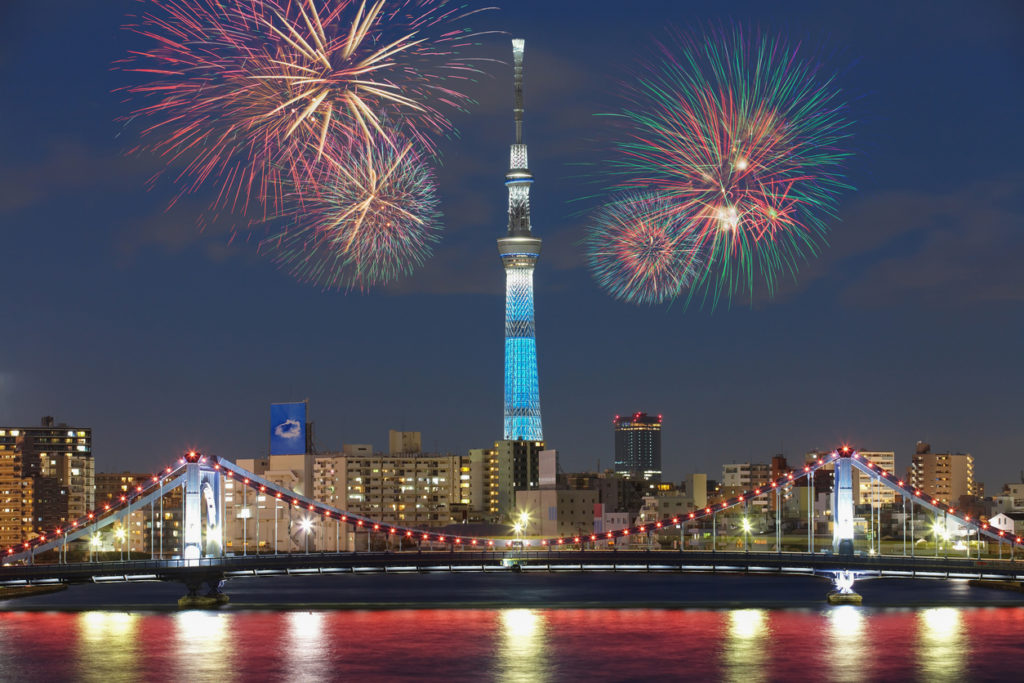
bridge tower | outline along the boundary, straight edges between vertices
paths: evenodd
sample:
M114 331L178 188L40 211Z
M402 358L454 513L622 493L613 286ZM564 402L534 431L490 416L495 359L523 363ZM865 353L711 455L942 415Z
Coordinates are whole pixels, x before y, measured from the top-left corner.
M185 455L184 510L184 537L182 559L190 560L222 555L222 502L220 473L205 464L205 458L199 453L191 451ZM205 546L204 545L203 512L204 506L206 511Z
M833 524L833 551L839 555L852 555L854 551L854 506L852 480L852 460L853 450L848 446L843 446L838 452L840 457L834 461Z

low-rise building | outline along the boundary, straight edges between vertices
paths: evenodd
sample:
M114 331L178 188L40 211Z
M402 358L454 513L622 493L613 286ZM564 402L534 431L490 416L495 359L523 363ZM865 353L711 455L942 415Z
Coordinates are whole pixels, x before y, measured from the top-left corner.
M1024 535L1024 512L1004 512L992 516L989 520L989 524L994 528L1005 531L1016 536Z
M594 533L595 506L598 502L597 492L592 490L549 489L521 490L516 492L516 508L520 515L525 513L526 526L523 534L527 536L552 537L570 537L574 535Z

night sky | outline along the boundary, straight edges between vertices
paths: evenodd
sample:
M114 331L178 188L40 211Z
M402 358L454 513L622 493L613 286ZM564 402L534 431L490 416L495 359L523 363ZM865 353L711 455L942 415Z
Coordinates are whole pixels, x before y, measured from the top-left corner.
M612 417L640 410L664 415L663 467L671 480L697 470L719 478L722 463L792 456L847 441L867 450L894 450L902 473L919 439L939 450L971 452L989 495L1024 469L1024 271L1019 262L1024 252L1024 133L1024 6L1017 2L843 3L521 0L474 20L473 27L507 32L486 38L481 54L509 62L511 36L526 38L525 139L531 152L533 230L545 243L535 279L541 399L546 439L567 471L612 465ZM447 230L431 261L411 277L372 294L328 292L295 281L243 243L228 244L226 226L195 227L208 198L194 195L167 210L174 186L144 183L162 164L152 155L125 155L139 139L116 120L130 111L115 92L127 79L110 65L142 42L119 28L137 4L128 0L7 0L0 6L0 320L0 425L33 425L44 415L93 428L97 471L153 470L191 446L232 459L266 453L270 402L309 399L320 451L361 442L386 450L388 428L422 431L426 449L463 452L501 438L504 282L495 242L505 231L507 152L513 135L510 66L494 65L468 91L479 103L452 117L461 137L442 142L438 178ZM616 302L595 286L579 256L595 165L608 154L608 120L594 115L615 109L619 83L672 24L686 30L708 21L753 23L821 48L852 104L856 155L847 176L858 191L843 195L828 247L771 299L739 300L713 311L684 306L638 307Z

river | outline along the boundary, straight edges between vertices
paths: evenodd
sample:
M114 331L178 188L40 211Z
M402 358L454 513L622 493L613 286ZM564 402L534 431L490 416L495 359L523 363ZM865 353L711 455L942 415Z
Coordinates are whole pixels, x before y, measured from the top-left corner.
M1020 594L968 587L964 582L893 580L863 581L856 586L865 598L865 607L824 605L826 583L807 578L637 574L443 575L286 577L233 580L226 587L233 604L219 611L178 611L171 608L182 590L173 584L77 586L60 593L0 603L0 680L177 681L324 680L565 681L695 680L700 681L1021 680L1024 675L1024 600Z

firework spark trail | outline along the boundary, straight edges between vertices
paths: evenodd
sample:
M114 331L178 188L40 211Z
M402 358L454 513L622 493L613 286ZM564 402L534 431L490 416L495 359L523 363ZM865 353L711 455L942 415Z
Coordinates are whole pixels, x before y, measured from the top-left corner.
M144 76L147 81L123 89L141 104L129 119L143 121L142 136L147 145L179 169L176 178L185 194L211 182L221 184L214 208L247 209L252 201L262 208L265 216L283 211L283 187L293 192L315 187L327 168L321 158L328 143L366 144L393 131L433 153L436 137L452 130L445 111L462 107L469 100L452 84L476 74L475 60L459 55L480 35L462 27L464 19L480 11L451 5L445 0L139 0L147 8L129 29L149 41L152 47L131 53L119 68Z
M281 231L261 242L261 250L298 279L329 289L362 290L384 284L409 273L428 258L439 237L440 221L434 176L431 167L420 157L411 141L395 145L395 140L390 134L373 142L335 149L329 144L323 153L330 171L315 193L305 193L280 217Z
M591 272L600 285L617 299L638 304L657 304L674 299L683 288L691 284L703 267L695 237L685 231L676 219L673 205L662 196L631 193L618 197L601 207L594 215L591 229L583 243Z
M740 292L753 295L756 271L772 293L779 273L792 273L824 244L829 220L835 217L838 195L849 187L841 177L849 155L850 122L834 78L824 73L816 62L804 60L798 49L770 36L737 29L709 31L707 35L677 35L673 45L659 45L661 61L647 66L625 87L628 105L615 115L624 132L616 145L619 155L608 164L615 189L649 192L670 202L676 221L695 237L708 266L686 294L689 301L700 289L713 305Z

